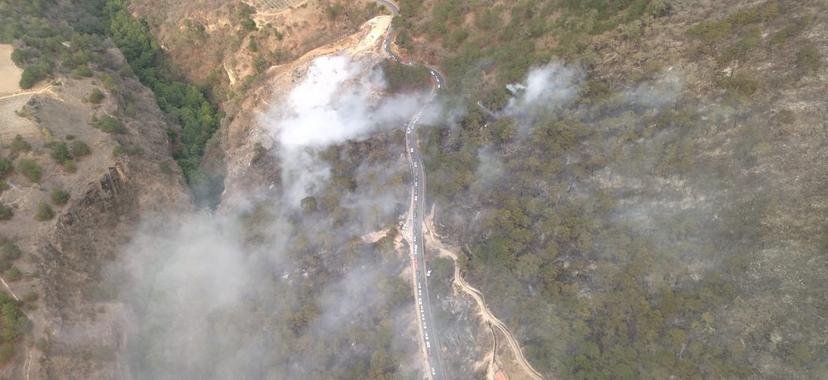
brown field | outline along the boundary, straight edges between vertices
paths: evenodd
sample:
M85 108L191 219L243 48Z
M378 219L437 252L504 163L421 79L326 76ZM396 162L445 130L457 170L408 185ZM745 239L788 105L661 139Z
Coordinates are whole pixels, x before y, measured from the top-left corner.
M19 83L22 71L21 69L17 67L11 59L11 55L14 49L12 45L0 44L0 96L12 94L17 92L20 90Z

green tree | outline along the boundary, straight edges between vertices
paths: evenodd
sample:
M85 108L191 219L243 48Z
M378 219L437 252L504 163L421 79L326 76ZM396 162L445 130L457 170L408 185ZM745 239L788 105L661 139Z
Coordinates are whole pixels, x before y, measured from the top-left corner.
M19 86L24 89L28 89L32 87L37 83L42 80L46 78L49 74L50 69L47 65L40 63L42 64L31 65L24 68L20 81Z

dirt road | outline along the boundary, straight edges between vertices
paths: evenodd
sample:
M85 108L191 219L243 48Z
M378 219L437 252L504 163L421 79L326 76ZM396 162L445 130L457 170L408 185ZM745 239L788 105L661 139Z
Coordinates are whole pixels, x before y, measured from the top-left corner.
M473 298L480 311L480 317L494 329L500 332L505 338L513 353L519 365L526 373L530 377L537 380L543 380L543 376L536 370L532 366L525 357L518 341L503 322L496 317L489 309L481 292L472 286L462 277L457 261L457 254L453 251L444 245L435 232L433 225L433 213L425 220L425 234L426 240L430 246L438 250L440 254L451 258L454 262L454 276L453 281L456 287L461 291Z

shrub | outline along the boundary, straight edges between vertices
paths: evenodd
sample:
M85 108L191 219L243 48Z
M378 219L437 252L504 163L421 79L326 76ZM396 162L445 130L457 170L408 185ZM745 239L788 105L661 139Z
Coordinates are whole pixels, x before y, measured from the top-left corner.
M22 277L22 272L16 267L12 266L12 267L4 272L5 279L10 282L15 282L21 279Z
M9 147L12 154L16 154L22 152L31 151L31 145L20 135L16 135Z
M0 221L4 221L9 220L14 216L14 213L12 208L0 202Z
M35 292L31 291L33 292L29 292L23 296L22 300L26 303L28 304L36 302L39 298L39 295Z
M255 22L251 19L247 18L249 19L244 19L241 23L243 31L250 32L257 30L257 26Z
M819 50L813 45L803 47L797 54L797 66L802 73L806 75L816 73L822 65L821 59L822 60Z
M10 187L7 182L3 181L0 181L0 194L9 189Z
M51 156L56 162L61 164L66 161L72 159L72 156L68 148L65 143L61 142L59 143L54 143L50 144Z
M732 76L723 80L721 85L732 95L737 95L741 97L748 97L754 94L758 89L759 85L757 81L753 79L750 75L742 72L738 72Z
M34 218L38 221L47 221L53 219L55 216L55 212L46 202L42 202L38 204L36 213Z
M18 165L18 171L24 176L32 182L37 183L41 181L42 175L42 169L36 161L28 159L21 159Z
M75 173L77 170L77 165L75 161L71 159L65 161L61 163L61 165L66 172L72 174L70 173Z
M726 20L712 20L710 21L703 21L689 29L689 34L697 37L708 43L714 42L723 39L732 34L732 24Z
M312 197L307 197L302 199L301 202L301 208L302 208L304 212L309 213L316 211L318 207L318 203L316 198L311 196Z
M9 174L13 171L13 162L10 160L6 158L0 158L0 178L4 177Z
M76 158L86 156L90 154L91 150L87 144L82 141L75 141L71 143L70 149L72 156Z
M326 14L330 21L335 21L344 10L344 8L341 4L337 3L330 5L325 10Z
M16 244L9 240L4 239L0 239L0 260L10 262L16 260L22 256L22 252Z
M104 132L109 133L121 134L126 132L126 129L121 121L116 118L112 117L108 115L104 115L103 117L99 118L93 118L92 122L92 126Z
M144 151L141 147L132 145L128 146L124 146L118 145L113 150L113 157L132 156L139 156L143 155Z
M61 206L66 204L70 198L70 193L62 189L58 188L59 189L53 189L51 193L51 199L54 204Z
M170 175L173 173L173 169L168 161L164 161L159 164L159 168L161 172L162 173L166 175Z
M104 93L97 88L94 88L88 98L89 102L93 104L100 104L103 100L105 97Z
M93 74L92 70L86 65L82 65L78 66L71 71L70 75L74 78L78 79L80 78L91 77Z

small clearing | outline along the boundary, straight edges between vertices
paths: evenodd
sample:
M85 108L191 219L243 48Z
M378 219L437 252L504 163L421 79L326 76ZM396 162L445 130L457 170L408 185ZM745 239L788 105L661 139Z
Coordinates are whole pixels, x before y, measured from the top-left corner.
M14 49L13 45L4 44L0 44L0 96L13 94L20 91L19 82L23 71L15 65L11 58L11 55Z

